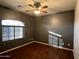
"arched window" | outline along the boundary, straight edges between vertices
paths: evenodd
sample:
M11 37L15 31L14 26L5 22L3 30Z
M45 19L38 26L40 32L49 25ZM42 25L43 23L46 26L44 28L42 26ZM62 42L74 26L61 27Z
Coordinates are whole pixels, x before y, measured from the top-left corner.
M23 38L23 34L24 30L23 32L24 28L24 23L20 21L12 20L2 20L2 41L6 41L11 40Z

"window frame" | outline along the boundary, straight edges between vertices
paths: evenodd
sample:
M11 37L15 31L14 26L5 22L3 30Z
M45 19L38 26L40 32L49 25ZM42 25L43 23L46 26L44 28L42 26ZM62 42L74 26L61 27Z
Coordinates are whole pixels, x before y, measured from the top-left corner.
M18 26L14 25L2 25L1 23L1 27L8 27L8 40L5 41L11 41L9 38L9 27L13 27L14 29L14 36L13 34L14 39L11 40L13 40L22 39L24 38L25 35L24 34L25 30L24 32L25 26L26 25L22 26ZM16 39L15 36L15 28L17 27L21 28L20 27L23 29L22 37L23 36L22 38L18 38ZM2 40L4 43L3 38L3 32L2 35ZM15 19L14 21L16 21Z

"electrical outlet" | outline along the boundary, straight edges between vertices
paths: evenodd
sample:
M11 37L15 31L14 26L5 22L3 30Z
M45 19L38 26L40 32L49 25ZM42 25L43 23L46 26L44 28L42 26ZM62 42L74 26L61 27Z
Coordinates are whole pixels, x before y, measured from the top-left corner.
M33 38L30 39L33 40Z
M67 45L70 46L70 44Z
M64 43L61 44L64 45Z

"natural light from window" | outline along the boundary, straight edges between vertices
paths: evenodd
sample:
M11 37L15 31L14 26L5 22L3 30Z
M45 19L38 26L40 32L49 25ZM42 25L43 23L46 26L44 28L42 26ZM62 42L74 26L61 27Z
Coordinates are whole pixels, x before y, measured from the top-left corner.
M9 25L20 26L24 26L24 23L20 21L14 20L2 20L2 25Z
M2 20L2 41L6 41L18 39L23 38L24 28L24 23L20 21L14 20Z

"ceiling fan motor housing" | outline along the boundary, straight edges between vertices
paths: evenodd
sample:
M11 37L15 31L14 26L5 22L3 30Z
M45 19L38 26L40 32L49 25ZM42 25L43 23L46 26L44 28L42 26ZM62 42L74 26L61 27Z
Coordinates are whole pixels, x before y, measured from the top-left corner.
M41 3L39 2L35 2L34 5L37 9L38 8L41 6Z

